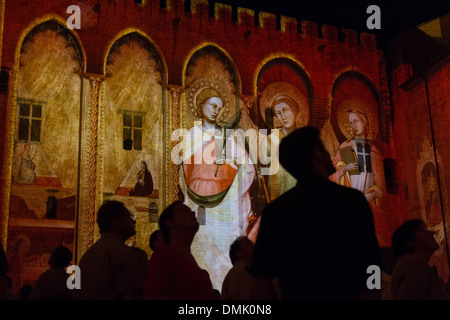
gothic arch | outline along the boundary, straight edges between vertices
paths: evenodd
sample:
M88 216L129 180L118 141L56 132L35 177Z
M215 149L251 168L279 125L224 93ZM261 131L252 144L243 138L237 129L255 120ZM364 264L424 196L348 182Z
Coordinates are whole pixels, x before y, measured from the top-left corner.
M345 140L345 134L340 130L337 119L338 106L346 99L353 98L369 105L369 109L375 112L377 119L377 131L381 132L383 113L381 95L378 89L375 85L366 75L354 70L347 70L338 75L335 80L332 87L331 96L332 96L331 101L330 120L337 138L341 142ZM354 85L360 86L360 90L355 89ZM349 89L353 83L353 90L349 90ZM348 88L345 87L347 84Z
M223 92L226 97L226 109L222 114L221 120L225 122L233 122L240 109L241 101L240 103L241 83L240 78L234 63L226 51L215 44L211 43L203 43L189 54L184 66L183 79L183 84L184 126L191 127L194 121L198 120L197 116L190 109L189 95L198 93L200 87L209 86L215 86Z
M110 61L111 55L122 45L130 41L135 41L150 53L150 54L157 62L158 70L162 76L162 83L167 85L167 66L165 62L164 58L160 50L152 40L144 33L138 30L134 29L127 29L122 32L115 37L111 42L104 60L104 74L107 75L107 66Z
M73 250L78 180L80 109L81 111L82 75L85 70L85 53L77 35L65 27L65 21L55 14L38 18L24 30L17 44L15 54L15 64L11 75L7 106L8 116L6 127L8 138L5 153L5 165L9 168L5 173L9 178L5 193L1 196L9 213L7 224L1 224L7 226L8 243L13 243L23 234L30 238L31 244L30 248L16 263L13 284L19 286L28 280L29 275L37 270L44 270L47 266L39 263L39 258L50 254L56 246L63 243ZM15 255L14 246L8 247L9 255ZM53 234L52 239L45 239L47 234ZM50 207L57 201L58 207Z
M302 126L310 123L313 105L314 105L314 88L310 77L300 63L289 57L280 56L264 62L257 73L255 80L256 99L259 111L257 114L253 114L253 120L260 128L265 126L272 127L266 120L264 109L269 110L272 96L278 92L269 93L269 100L264 98L266 91L275 86L275 91L280 90L279 94L284 90L297 97L297 102L306 107L303 111L303 117L307 118L302 122Z
M191 75L193 71L193 67L200 58L205 55L210 55L214 57L222 62L226 71L228 72L231 77L231 81L234 87L234 94L240 94L241 80L234 63L227 52L215 44L211 43L203 43L191 53L186 61L186 64L184 69L183 80L184 85L190 85L185 83L186 79Z

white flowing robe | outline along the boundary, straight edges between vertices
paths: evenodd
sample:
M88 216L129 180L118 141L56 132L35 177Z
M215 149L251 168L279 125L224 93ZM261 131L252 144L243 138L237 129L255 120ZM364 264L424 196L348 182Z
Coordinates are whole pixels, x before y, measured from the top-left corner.
M198 213L199 203L194 201L187 193L188 183L191 190L201 196L211 196L226 188L220 180L222 176L226 184L230 184L225 196L221 201L214 206L210 207L205 206L205 224L200 226L192 245L192 252L200 267L209 272L214 288L220 290L225 276L232 266L229 256L229 249L231 244L238 236L246 235L249 214L251 213L251 201L249 193L249 189L253 181L255 173L254 165L249 163L248 155L243 147L237 143L233 136L228 139L233 154L238 164L219 165L217 177L213 176L217 167L214 163L215 149L215 142L208 144L215 135L211 132L202 131L201 126L194 126L189 132L191 139L191 144L188 139L184 139L183 165L180 171L180 187L185 196L184 203ZM196 172L193 182L184 174L188 166L192 166L190 172Z

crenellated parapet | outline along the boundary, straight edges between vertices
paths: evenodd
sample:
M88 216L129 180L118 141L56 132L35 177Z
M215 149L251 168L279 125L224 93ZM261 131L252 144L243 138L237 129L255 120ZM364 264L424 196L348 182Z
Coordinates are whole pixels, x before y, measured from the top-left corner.
M319 25L315 22L306 20L299 20L295 18L282 15L278 16L273 13L261 11L257 11L239 6L234 8L230 4L214 3L210 4L207 0L149 0L141 4L128 4L127 10L133 10L137 11L141 14L153 16L156 15L163 17L177 16L178 22L174 21L175 25L185 18L188 22L201 21L205 27L210 26L216 27L220 26L223 33L232 35L236 33L236 30L241 30L248 35L255 32L281 36L290 36L290 40L298 40L323 41L331 43L340 43L343 45L372 49L376 48L376 40L374 35L362 32L358 34L356 31L344 28L340 29L334 26L324 25ZM114 6L121 6L120 0L113 4L104 4L103 6L113 5Z

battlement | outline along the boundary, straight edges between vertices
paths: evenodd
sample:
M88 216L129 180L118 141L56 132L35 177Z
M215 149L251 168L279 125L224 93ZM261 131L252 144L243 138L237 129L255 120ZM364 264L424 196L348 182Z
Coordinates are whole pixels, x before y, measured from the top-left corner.
M90 72L101 73L104 68L104 55L111 45L110 35L117 35L136 30L153 41L162 55L179 70L183 68L184 53L193 51L197 45L213 42L231 55L238 56L247 62L251 60L256 68L260 60L272 55L292 55L303 60L317 58L326 61L341 60L345 58L348 63L365 65L362 61L368 57L376 57L377 46L374 35L320 23L253 9L206 0L118 0L110 1L86 0L78 3L81 13L81 29L74 31L86 49L85 54L90 57L86 67ZM46 0L29 1L25 0L8 0L9 10L5 23L8 33L8 38L17 39L26 27L34 24L43 18L53 15L62 23L69 17L66 4L58 2L50 6ZM14 60L14 42L5 41L4 46L12 45L1 59L11 64ZM14 14L19 14L22 19L15 19ZM179 72L170 76L179 78ZM98 52L99 45L104 52Z
M371 49L376 48L376 40L375 35L363 32L358 33L354 30L343 28L339 29L335 26L325 25L319 25L317 22L305 20L299 20L295 18L262 11L257 11L247 8L225 4L218 2L214 3L207 0L142 0L143 4L135 4L138 10L144 11L147 7L151 7L151 10L156 10L162 14L175 14L178 18L183 19L183 16L193 19L208 19L212 25L214 21L222 23L226 26L230 26L246 28L249 33L257 30L262 31L277 32L281 34L289 33L294 35L297 34L302 38L312 39L317 38L336 43L342 43L349 46L358 46ZM234 32L235 28L229 31ZM122 0L117 0L118 4Z
M354 30L343 28L339 29L335 26L327 25L323 25L319 26L317 22L305 20L299 20L295 18L262 11L256 11L252 9L237 6L235 9L230 5L219 3L210 4L208 0L167 0L168 4L167 9L170 11L176 4L179 9L181 6L186 8L186 1L190 10L189 15L195 16L201 14L201 18L204 18L206 12L210 13L207 18L214 20L221 21L228 23L233 23L239 26L245 26L250 32L254 30L267 30L271 32L298 34L303 38L321 38L333 42L340 42L352 46L357 46L366 47L372 49L376 48L376 39L375 35L363 32L358 33ZM152 0L153 5L158 4L161 0Z

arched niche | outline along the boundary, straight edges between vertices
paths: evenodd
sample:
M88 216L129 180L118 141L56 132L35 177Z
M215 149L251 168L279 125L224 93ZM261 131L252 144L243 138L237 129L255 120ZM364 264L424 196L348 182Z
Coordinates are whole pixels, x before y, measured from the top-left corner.
M277 96L286 95L291 98L297 103L296 108L296 117L302 119L296 119L296 128L309 124L314 97L314 90L310 79L305 70L294 61L290 59L281 57L273 59L264 64L257 76L256 82L257 106L251 114L252 120L259 128L265 128L269 129L276 128L282 129L281 124L272 112L272 102Z
M352 100L356 103L360 102L373 115L373 119L375 122L372 126L376 133L375 139L380 139L380 133L381 105L380 95L374 84L364 75L355 71L348 71L341 74L335 81L332 90L332 99L330 117L330 121L335 133L337 140L341 143L346 140L345 134L339 126L338 121L338 113L340 108Z
M73 251L78 181L81 110L82 76L85 62L82 48L74 34L58 21L51 19L36 25L25 35L18 52L18 68L14 71L17 84L13 105L14 125L12 132L13 150L12 161L7 254L11 258L10 263L11 276L14 288L18 290L24 284L31 283L48 268L48 258L57 245L64 245Z
M380 135L380 113L381 105L378 91L371 81L361 74L354 71L347 71L337 77L332 90L332 98L330 114L330 122L339 143L337 148L331 155L337 172L330 176L331 180L342 185L356 189L364 194L371 207L374 217L378 240L381 246L389 244L391 235L390 218L385 213L385 203L388 203L386 191L384 163L384 146L381 142ZM357 163L357 170L345 169L353 163Z
M188 59L183 77L184 89L181 101L181 127L189 132L193 143L183 150L184 161L179 167L179 184L184 203L196 213L198 221L202 223L191 246L193 254L200 267L208 272L214 288L220 289L225 276L231 266L228 255L230 244L239 236L245 234L249 210L249 200L247 192L253 178L246 180L254 171L248 164L232 164L215 165L205 161L209 155L231 159L230 154L224 147L224 141L231 141L229 145L238 146L232 135L228 135L227 129L235 128L238 124L240 82L234 66L228 55L216 45L206 44L194 52ZM214 115L206 120L201 117L209 112ZM244 150L241 145L235 149ZM224 140L225 134L230 139ZM183 143L188 140L184 136Z
M102 179L102 199L123 201L136 218L136 238L132 240L136 246L146 251L150 256L150 250L148 246L148 237L157 227L155 221L149 222L149 207L162 207L164 188L164 178L167 173L165 165L164 132L166 124L167 105L165 84L166 80L166 73L162 58L149 39L140 33L132 31L122 36L113 43L106 58L105 75L100 96L99 151L101 155Z
M192 100L189 100L192 94L197 94L200 88L213 85L222 92L227 100L227 106L220 115L217 121L223 125L232 123L239 109L240 101L239 97L240 91L240 79L235 67L229 56L220 48L213 44L207 44L194 52L190 57L187 63L183 77L184 89L184 100L183 98L184 111L182 116L184 120L184 124L188 129L192 126L194 121L200 120L192 109Z

